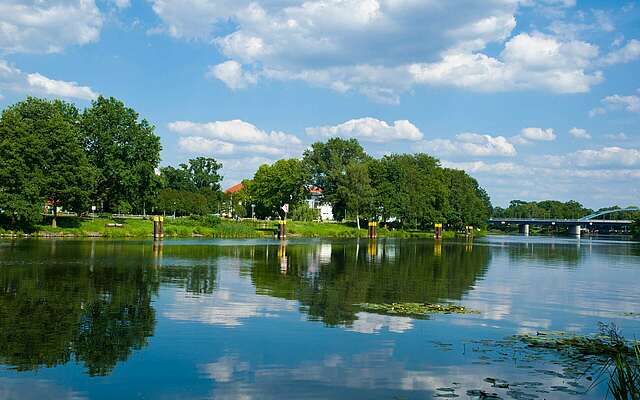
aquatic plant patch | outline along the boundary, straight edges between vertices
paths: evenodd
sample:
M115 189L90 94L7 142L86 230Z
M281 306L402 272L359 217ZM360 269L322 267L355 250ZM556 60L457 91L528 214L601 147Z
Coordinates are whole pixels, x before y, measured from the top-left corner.
M358 304L362 311L390 315L405 316L417 318L425 318L431 314L479 314L478 311L468 309L463 306L458 305L444 304L416 303L387 303L383 304L367 303Z
M542 331L534 334L519 335L517 338L531 347L550 349L571 353L577 356L595 356L607 359L618 354L630 354L632 351L632 342L623 340L616 336L607 335L602 333L594 335L576 335L564 332L546 332Z

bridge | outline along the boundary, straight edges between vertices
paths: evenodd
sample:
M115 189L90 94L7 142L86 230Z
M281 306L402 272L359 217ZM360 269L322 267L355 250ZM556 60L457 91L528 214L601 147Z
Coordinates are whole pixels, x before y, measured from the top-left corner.
M529 235L530 226L555 226L566 227L569 229L569 233L576 236L580 236L583 229L590 230L588 231L605 229L609 231L628 231L634 221L630 220L619 220L597 219L596 218L614 213L623 212L640 212L640 207L629 207L622 209L616 209L597 212L578 219L547 219L525 218L492 218L487 222L491 225L518 225L521 234Z

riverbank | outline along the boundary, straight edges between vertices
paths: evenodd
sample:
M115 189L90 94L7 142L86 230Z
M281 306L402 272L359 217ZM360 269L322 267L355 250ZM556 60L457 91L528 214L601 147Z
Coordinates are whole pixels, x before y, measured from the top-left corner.
M113 238L143 238L152 237L153 231L153 221L146 219L127 219L58 217L58 228L47 225L39 225L28 231L12 231L0 229L0 237L90 237ZM213 222L209 221L195 220L188 218L166 218L164 228L166 238L202 237L213 238L270 238L274 236L277 226L275 221L242 221L220 220ZM359 229L352 223L327 223L288 221L287 226L287 237L313 237L346 238L367 237L367 227ZM419 238L433 238L434 233L425 231L395 230L378 228L378 237ZM456 236L456 232L444 231L443 238L452 238ZM475 232L481 237L485 232Z

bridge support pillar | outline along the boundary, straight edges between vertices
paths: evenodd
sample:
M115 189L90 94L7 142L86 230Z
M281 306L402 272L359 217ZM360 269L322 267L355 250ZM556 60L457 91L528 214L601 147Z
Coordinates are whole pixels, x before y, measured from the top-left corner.
M570 226L569 231L570 235L577 236L579 237L581 234L581 227L580 225L576 225L574 226Z
M522 224L520 225L519 226L519 231L522 235L527 236L529 236L530 230L530 225L528 224Z

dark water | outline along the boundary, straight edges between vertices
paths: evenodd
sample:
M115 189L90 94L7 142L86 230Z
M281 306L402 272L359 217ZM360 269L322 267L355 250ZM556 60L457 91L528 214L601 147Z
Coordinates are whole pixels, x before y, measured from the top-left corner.
M144 241L0 241L0 399L342 399L425 399L446 396L468 398L481 389L504 398L604 398L606 382L585 391L597 378L586 365L573 365L556 353L532 354L504 339L515 334L548 330L597 333L599 322L615 322L627 337L640 337L640 316L625 313L640 313L640 243L540 238L494 237L472 243L447 241L441 245L425 240L381 240L374 244L352 240L290 240L285 247L274 241L166 241L160 248ZM360 312L357 303L407 302L456 303L482 312L477 315L437 315L425 320ZM505 379L510 389L496 387L485 378Z

